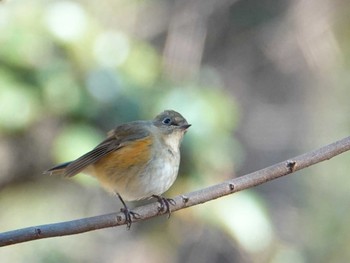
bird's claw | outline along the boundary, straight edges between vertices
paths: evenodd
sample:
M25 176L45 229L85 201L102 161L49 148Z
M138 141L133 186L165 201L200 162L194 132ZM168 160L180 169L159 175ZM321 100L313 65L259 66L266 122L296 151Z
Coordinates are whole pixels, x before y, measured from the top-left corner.
M125 217L125 221L127 226L128 231L130 228L132 223L132 219L140 219L141 215L135 212L134 212L128 208L126 207L122 208L119 210L124 213Z
M175 206L176 204L175 200L170 198L166 198L158 195L153 195L154 198L156 198L160 205L158 211L161 212L168 213L168 218L170 218L171 212L171 210L170 205L171 205Z

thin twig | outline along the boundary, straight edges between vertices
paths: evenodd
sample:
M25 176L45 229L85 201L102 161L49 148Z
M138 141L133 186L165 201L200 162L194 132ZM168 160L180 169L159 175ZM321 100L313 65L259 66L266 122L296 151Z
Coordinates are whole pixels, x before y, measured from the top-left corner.
M175 197L174 200L177 203L171 207L172 212L199 204L252 187L259 185L302 169L331 158L344 152L350 150L350 137L348 137L313 151L271 166L266 168L210 187L186 194ZM51 224L30 227L6 232L0 233L0 246L5 246L37 239L59 236L71 235L99 229L118 226L126 224L124 213L120 212L70 221ZM145 220L163 214L159 209L159 204L156 202L136 208L132 210L140 216L133 219L133 222Z

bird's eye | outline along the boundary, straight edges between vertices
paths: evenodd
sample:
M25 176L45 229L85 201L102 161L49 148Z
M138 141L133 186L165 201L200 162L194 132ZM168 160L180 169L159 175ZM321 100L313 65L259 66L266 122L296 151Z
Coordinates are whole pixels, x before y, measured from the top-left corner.
M171 123L171 119L168 117L167 117L163 119L162 123L168 125L172 124Z

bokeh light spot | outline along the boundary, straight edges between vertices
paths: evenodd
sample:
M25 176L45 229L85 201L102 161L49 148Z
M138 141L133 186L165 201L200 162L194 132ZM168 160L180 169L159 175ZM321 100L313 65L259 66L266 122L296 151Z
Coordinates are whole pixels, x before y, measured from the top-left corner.
M38 103L35 96L32 91L29 87L25 87L21 88L17 87L8 87L4 86L0 88L0 127L7 129L19 129L24 128L28 125L34 120L37 115L38 111Z
M56 139L54 143L53 150L53 154L55 158L59 162L63 162L73 160L77 158L81 155L89 151L95 147L102 139L102 134L101 134L93 128L87 125L81 124L74 124L64 128Z
M85 12L81 6L81 5L75 2L65 1L59 1L61 2L56 2L50 5L47 11L46 17L46 21L48 28L55 36L64 41L70 42L76 40L81 37L86 30L87 26L87 20Z
M265 251L272 243L273 239L273 231L266 214L258 198L250 192L246 191L228 197L228 198L216 204L214 209L218 212L217 220L221 221L221 222L246 250L253 253Z
M130 45L129 41L126 35L120 32L113 32L104 32L98 36L95 42L94 49L93 49L96 60L104 67L113 67L118 66L124 63L129 53Z
M93 97L99 101L104 102L110 102L115 100L118 95L120 91L120 80L115 72L110 72L112 71L100 69L92 72L88 76L86 82L87 90Z

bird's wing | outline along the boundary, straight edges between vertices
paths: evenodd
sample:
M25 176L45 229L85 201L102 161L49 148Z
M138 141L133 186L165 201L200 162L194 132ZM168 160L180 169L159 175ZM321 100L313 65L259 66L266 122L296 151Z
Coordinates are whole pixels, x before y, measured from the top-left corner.
M109 132L108 133L108 137L102 142L89 152L68 164L64 172L64 176L70 177L75 175L83 170L88 166L96 162L106 155L110 153L118 150L125 146L129 143L133 141L141 139L147 137L150 133L147 127L148 123L146 122L136 121L138 122L133 122L119 126Z

